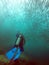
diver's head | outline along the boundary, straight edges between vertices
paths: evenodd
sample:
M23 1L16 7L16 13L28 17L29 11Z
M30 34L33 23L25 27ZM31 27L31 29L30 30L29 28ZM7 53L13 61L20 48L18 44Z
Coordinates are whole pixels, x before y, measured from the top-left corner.
M24 43L25 43L24 36L21 34L19 34L16 41L16 46L21 47L23 47Z

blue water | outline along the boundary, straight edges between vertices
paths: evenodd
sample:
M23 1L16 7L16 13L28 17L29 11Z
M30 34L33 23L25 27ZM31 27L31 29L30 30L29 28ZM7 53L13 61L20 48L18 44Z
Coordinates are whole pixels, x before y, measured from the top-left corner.
M49 0L0 0L0 47L1 51L3 49L6 51L10 49L15 43L14 44L16 37L16 33L19 32L23 34L26 40L26 45L25 43L24 50L26 51L24 51L26 55L27 55L32 58L34 57L38 57L45 56L43 55L49 56Z

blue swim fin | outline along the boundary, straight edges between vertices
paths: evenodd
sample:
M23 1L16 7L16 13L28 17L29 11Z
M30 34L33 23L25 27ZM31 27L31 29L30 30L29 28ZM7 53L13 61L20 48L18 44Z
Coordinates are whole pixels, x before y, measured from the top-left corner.
M15 48L12 49L7 52L6 52L5 56L10 60L12 59L14 55L17 50L16 46Z

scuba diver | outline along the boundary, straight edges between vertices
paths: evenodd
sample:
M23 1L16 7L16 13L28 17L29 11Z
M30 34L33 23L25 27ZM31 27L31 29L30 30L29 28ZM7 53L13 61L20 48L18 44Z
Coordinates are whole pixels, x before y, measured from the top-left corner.
M22 34L18 34L17 33L16 38L15 44L13 48L7 52L6 51L6 55L5 53L7 59L11 61L11 60L15 60L14 61L18 59L19 59L19 58L21 54L24 50L23 46L25 42L24 38Z

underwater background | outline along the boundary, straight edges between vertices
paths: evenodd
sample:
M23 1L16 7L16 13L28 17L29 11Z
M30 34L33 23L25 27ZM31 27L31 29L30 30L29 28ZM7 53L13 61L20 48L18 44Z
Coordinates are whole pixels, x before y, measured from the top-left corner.
M36 58L44 60L49 60L49 0L0 0L0 50L1 52L0 53L3 53L4 50L5 52L12 48L14 46L16 38L16 34L20 32L21 33L24 35L25 39L26 43L25 41L24 50L24 54L26 55L31 59L38 59Z

